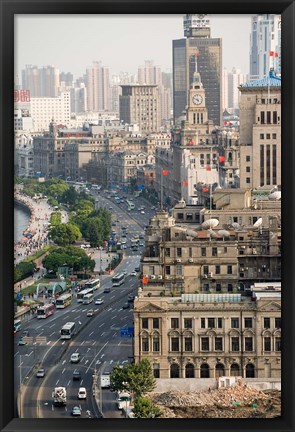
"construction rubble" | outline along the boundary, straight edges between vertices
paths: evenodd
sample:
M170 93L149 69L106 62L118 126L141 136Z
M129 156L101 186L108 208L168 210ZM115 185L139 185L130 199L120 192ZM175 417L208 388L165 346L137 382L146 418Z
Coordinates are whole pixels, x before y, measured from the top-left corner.
M229 387L216 389L208 389L208 391L196 392L191 392L173 391L162 393L152 393L148 396L158 405L162 412L162 418L259 418L268 418L279 417L281 414L281 392L277 390L270 390L260 391L245 385L243 386L237 385Z

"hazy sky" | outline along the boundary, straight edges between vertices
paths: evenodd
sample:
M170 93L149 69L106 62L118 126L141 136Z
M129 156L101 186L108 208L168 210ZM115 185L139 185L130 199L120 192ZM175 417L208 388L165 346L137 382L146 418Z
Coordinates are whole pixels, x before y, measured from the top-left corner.
M28 64L39 66L54 65L62 72L72 72L75 78L82 76L93 61L101 61L103 66L109 66L111 74L116 74L121 71L126 72L137 73L138 65L143 65L145 60L152 60L164 71L172 70L172 40L183 38L183 15L170 15L165 15L20 15L15 15L15 70L17 74ZM229 69L233 67L240 68L243 73L249 73L249 67L250 15L211 15L211 37L222 38L223 50L223 66Z

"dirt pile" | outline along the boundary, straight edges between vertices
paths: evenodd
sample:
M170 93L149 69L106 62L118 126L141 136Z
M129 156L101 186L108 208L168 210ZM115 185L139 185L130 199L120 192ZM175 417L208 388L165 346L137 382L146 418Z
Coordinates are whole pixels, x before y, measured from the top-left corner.
M281 414L281 392L276 390L259 391L248 386L235 386L231 387L223 388L202 392L176 392L174 391L162 393L154 393L150 395L151 399L157 404L162 411L162 418L255 418L268 418L279 417Z

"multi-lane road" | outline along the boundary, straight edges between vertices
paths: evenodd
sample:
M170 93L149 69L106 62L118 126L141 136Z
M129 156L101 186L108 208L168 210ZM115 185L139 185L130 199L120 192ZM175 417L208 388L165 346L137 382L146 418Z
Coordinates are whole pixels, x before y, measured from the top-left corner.
M133 355L132 339L120 337L120 328L133 326L133 317L132 302L129 309L122 308L130 293L136 295L139 284L139 277L129 275L139 265L141 249L137 252L130 250L130 239L136 234L143 234L143 227L147 225L154 212L149 207L143 214L139 209L142 205L147 206L142 199L134 199L136 206L134 211L127 213L127 204L117 205L114 201L100 194L98 198L99 205L111 208L113 227L119 237L122 233L122 225L127 227L127 247L124 251L124 257L116 271L124 270L127 272L125 283L118 287L112 287L111 277L104 276L100 287L95 293L95 298L102 298L104 302L100 305L83 305L74 298L72 304L65 309L56 310L54 315L44 320L31 319L21 330L28 330L30 342L24 346L17 346L18 336L15 342L15 389L18 396L19 415L26 418L69 417L73 406L78 405L82 410L82 417L99 417L101 412L104 417L121 417L120 413L116 408L115 395L108 390L100 390L99 376L102 372L111 371L113 366L118 364L122 365L131 360ZM53 407L52 392L55 386L67 387L67 407ZM76 325L76 335L69 341L60 340L60 329L67 321L74 321ZM38 362L46 371L45 378L38 378L31 372ZM79 352L82 360L77 364L70 364L70 355L75 352ZM87 394L86 400L78 400L78 388L86 386ZM82 376L80 381L73 381L73 370L78 370ZM93 317L87 317L88 309L94 309ZM93 377L95 373L98 378L97 385L93 385ZM105 287L110 287L110 293L103 293Z

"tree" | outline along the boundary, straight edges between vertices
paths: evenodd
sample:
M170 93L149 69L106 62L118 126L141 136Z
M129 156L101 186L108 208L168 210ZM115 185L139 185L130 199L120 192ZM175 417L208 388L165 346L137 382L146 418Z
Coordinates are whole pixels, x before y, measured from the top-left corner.
M86 271L88 270L93 271L95 266L95 261L88 257L86 253L83 249L73 246L69 246L65 247L57 247L50 251L48 255L44 258L42 264L48 271L51 270L57 273L58 267L62 267L66 264L70 267L76 272L79 271Z
M159 417L162 413L160 409L149 399L144 397L139 397L135 399L134 403L134 407L132 410L136 418L152 418Z
M118 366L114 367L111 376L111 389L115 391L123 391L123 390L131 392L134 396L136 398L140 397L145 394L155 389L156 385L156 381L153 375L152 365L148 359L143 359L135 364L128 364L121 368Z
M68 224L63 224L57 225L52 227L49 234L49 238L53 240L57 245L64 246L69 245L73 243L77 240L81 238L82 236L81 232L78 226L72 223L66 223Z

